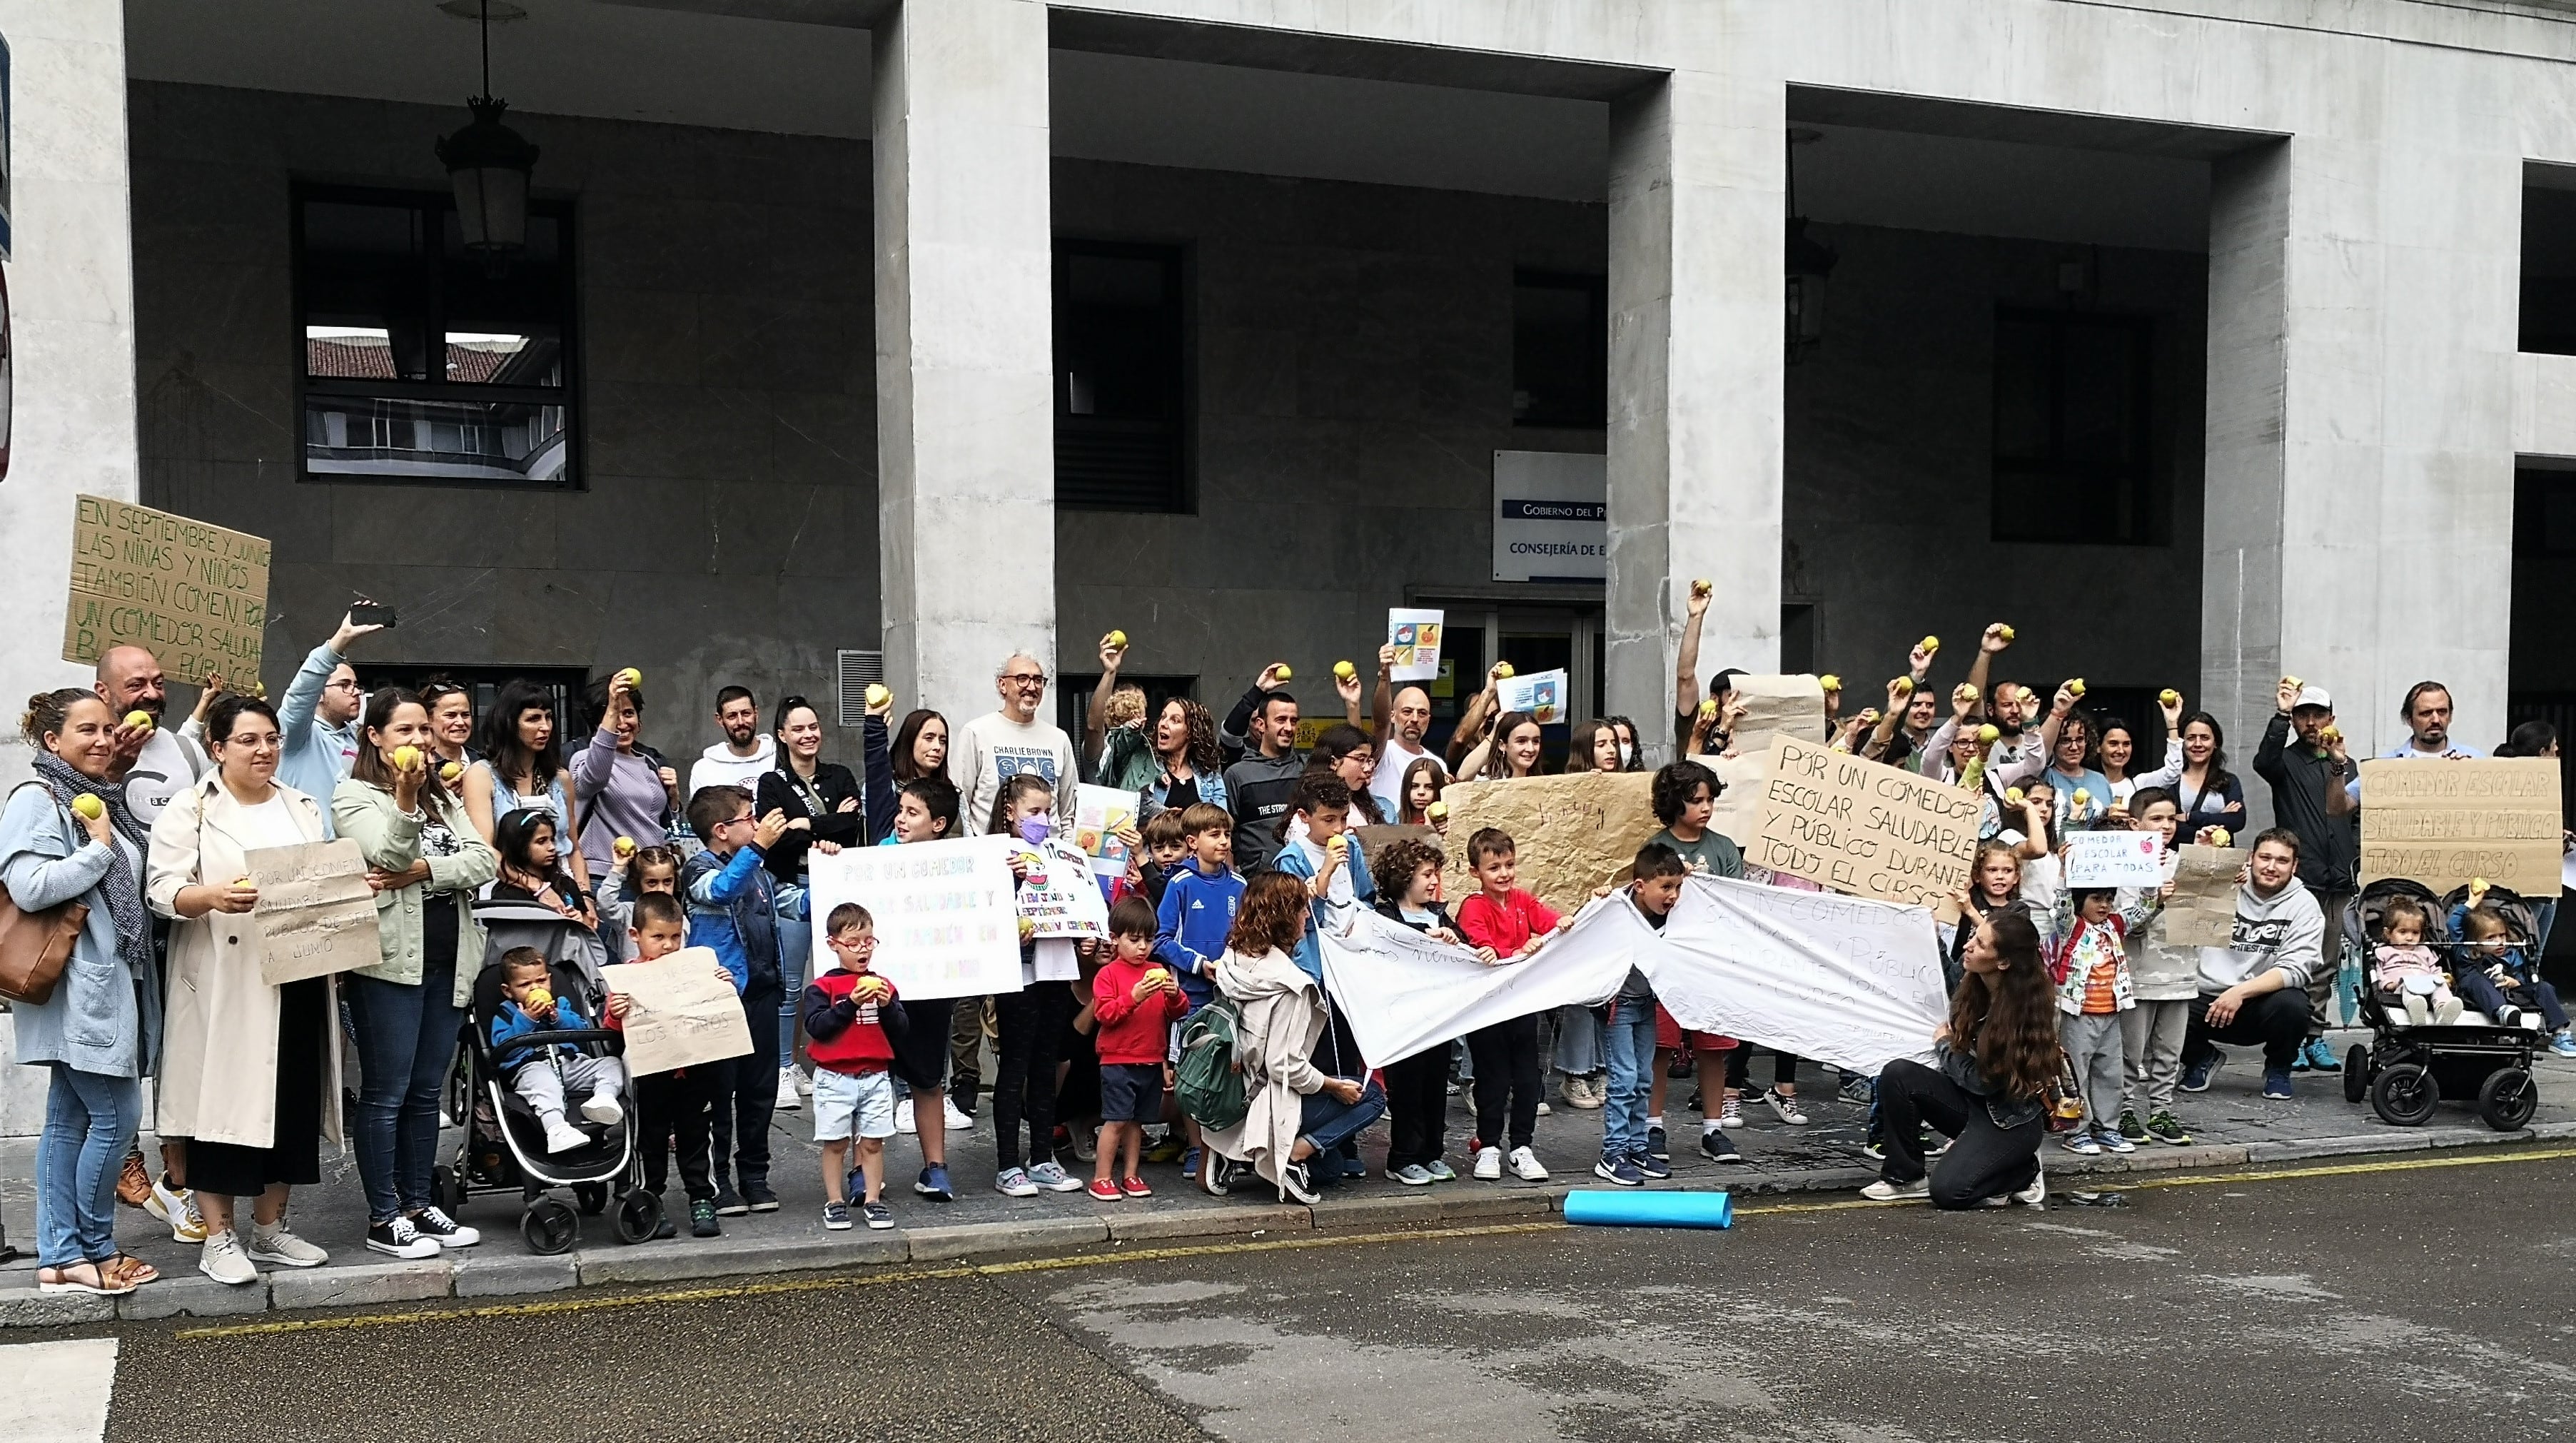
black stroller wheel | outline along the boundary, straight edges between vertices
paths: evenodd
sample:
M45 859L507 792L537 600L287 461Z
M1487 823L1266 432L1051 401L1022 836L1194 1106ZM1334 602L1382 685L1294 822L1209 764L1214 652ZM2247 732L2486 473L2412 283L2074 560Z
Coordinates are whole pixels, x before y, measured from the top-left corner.
M579 1235L578 1217L570 1207L552 1197L533 1199L520 1221L523 1238L532 1252L541 1255L555 1255L569 1250L577 1243Z
M451 1216L461 1210L466 1196L461 1177L455 1168L445 1164L440 1164L433 1167L432 1192L437 1205Z
M619 1197L614 1216L615 1234L623 1244L636 1244L649 1240L660 1225L663 1213L662 1201L657 1194L637 1188Z
M2383 1121L2395 1126L2418 1126L2431 1119L2440 1098L2439 1086L2427 1068L2419 1063L2400 1063L2385 1070L2372 1082L2370 1097L2374 1110Z
M2479 1113L2491 1128L2500 1131L2517 1131L2527 1125L2536 1111L2538 1100L2537 1082L2528 1071L2507 1066L2489 1075L2480 1086Z
M2345 1060L2342 1079L2344 1096L2348 1103L2359 1104L2367 1099L2372 1079L2370 1049L2364 1044L2355 1044L2348 1052Z
M582 1216L597 1216L605 1210L610 1192L604 1183L589 1183L575 1185L574 1192Z

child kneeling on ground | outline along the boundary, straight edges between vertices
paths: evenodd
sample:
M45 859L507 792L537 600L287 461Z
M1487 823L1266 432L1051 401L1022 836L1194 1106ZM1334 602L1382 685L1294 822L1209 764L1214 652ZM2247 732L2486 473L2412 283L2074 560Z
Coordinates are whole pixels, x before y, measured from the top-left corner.
M536 948L518 947L505 952L502 959L504 1001L490 1024L490 1040L515 1092L530 1106L542 1123L548 1154L564 1153L586 1145L591 1139L565 1117L568 1091L588 1091L580 1113L590 1121L607 1126L624 1119L624 1109L618 1098L627 1076L619 1058L590 1055L570 1042L508 1054L501 1051L512 1039L541 1031L588 1029L599 1025L581 1014L575 1000L552 993L548 960Z
M892 1211L883 1201L883 1141L895 1134L895 1099L890 1066L895 1054L891 1034L904 1032L907 1020L891 983L870 970L876 944L871 913L857 903L841 903L827 916L827 939L838 966L817 976L804 990L801 1010L815 1072L815 1128L826 1196L822 1219L826 1230L849 1230L853 1224L847 1196L848 1158L854 1138L864 1190L859 1210L870 1230L892 1229Z

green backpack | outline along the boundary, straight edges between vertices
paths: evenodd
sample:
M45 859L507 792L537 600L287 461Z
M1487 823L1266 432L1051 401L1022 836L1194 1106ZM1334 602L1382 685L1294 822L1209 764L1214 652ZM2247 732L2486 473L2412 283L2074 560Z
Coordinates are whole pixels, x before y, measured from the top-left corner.
M1241 1018L1237 1003L1221 994L1191 1017L1181 1035L1181 1058L1176 1071L1176 1099L1182 1111L1205 1128L1225 1129L1239 1125L1249 1111L1248 1096L1236 1054Z

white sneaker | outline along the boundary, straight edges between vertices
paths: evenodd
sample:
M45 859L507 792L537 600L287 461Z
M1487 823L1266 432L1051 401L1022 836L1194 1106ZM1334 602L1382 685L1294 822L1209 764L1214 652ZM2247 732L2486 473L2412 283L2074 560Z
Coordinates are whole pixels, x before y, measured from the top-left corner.
M1543 1117L1552 1115L1552 1105L1544 1100L1537 1102L1536 1115Z
M1929 1183L1926 1177L1909 1183L1892 1183L1882 1179L1871 1183L1861 1190L1861 1197L1872 1202L1894 1202L1926 1198L1929 1194Z
M168 1186L165 1174L155 1171L150 1195L144 1206L151 1215L169 1225L174 1240L185 1243L204 1243L209 1231L197 1207L193 1192L186 1189L174 1189Z
M2408 991L2401 998L2402 1007L2409 1024L2413 1026L2423 1026L2428 1024L2430 1017L2429 999L2423 995Z
M803 1101L796 1085L796 1071L791 1065L780 1068L775 1106L776 1111L801 1111Z
M908 1097L898 1101L895 1108L895 1129L898 1134L912 1135L917 1133L916 1114L916 1107L914 1099Z
M625 1115L621 1103L611 1090L602 1089L594 1092L590 1098L582 1104L581 1113L587 1120L603 1125L613 1125L623 1120Z
M258 1281L258 1272L245 1252L236 1233L228 1229L219 1232L209 1231L201 1244L199 1266L200 1272L218 1282L229 1286L246 1286Z
M2012 1201L2022 1205L2037 1208L2044 1207L2046 1198L2045 1172L2044 1167L2034 1175L2033 1182L2026 1188L2012 1194Z
M588 1137L558 1114L546 1114L541 1117L548 1154L557 1154L577 1149L587 1144Z
M1780 1094L1775 1088L1764 1091L1763 1099L1783 1123L1796 1126L1808 1125L1810 1118L1800 1108L1796 1096Z
M795 1086L801 1096L811 1097L814 1089L811 1071L791 1064L789 1069L793 1075Z
M255 1224L252 1239L246 1251L249 1260L296 1268L309 1268L322 1265L330 1259L327 1251L296 1236L281 1224L274 1228L262 1227Z
M1497 1181L1502 1177L1503 1155L1500 1148L1489 1146L1478 1150L1472 1172L1476 1180Z
M1510 1166L1519 1179L1532 1182L1548 1181L1549 1173L1539 1161L1530 1147L1524 1146L1513 1150L1509 1157Z
M1733 1129L1740 1128L1743 1124L1740 1096L1729 1095L1722 1099L1720 1112L1717 1121L1720 1128Z
M943 1116L946 1128L950 1132L970 1131L974 1125L974 1119L959 1109L953 1101L943 1099Z
M2462 999L2454 996L2440 1004L2440 1008L2435 1015L2436 1024L2446 1026L2454 1024L2463 1013L2465 1005Z

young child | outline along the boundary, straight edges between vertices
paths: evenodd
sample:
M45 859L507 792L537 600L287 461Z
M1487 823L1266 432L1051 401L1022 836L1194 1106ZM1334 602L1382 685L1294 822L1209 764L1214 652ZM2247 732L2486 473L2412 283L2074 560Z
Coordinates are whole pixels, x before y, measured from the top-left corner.
M2120 1015L2136 1006L2125 945L2129 926L2144 919L2143 911L2124 916L2118 909L2116 888L2088 887L2066 891L2055 930L2062 939L2051 952L2049 968L2057 989L2061 1041L2083 1090L2084 1114L2060 1145L2080 1155L2135 1152L2135 1144L2120 1132L2116 1119L2123 1072L2124 1049Z
M500 857L500 871L489 893L493 900L533 902L595 929L598 919L592 901L559 865L555 820L551 813L540 809L522 809L504 815L495 826L494 846Z
M771 877L765 867L765 854L787 830L782 810L754 818L751 793L736 785L700 787L686 806L688 823L706 845L683 866L682 889L697 945L712 947L730 974L752 1025L752 1053L732 1061L725 1094L717 1099L712 1129L718 1212L725 1216L778 1209L779 1201L767 1181L770 1159L768 1136L776 1106L779 1029L767 1023L780 1011L783 988Z
M617 1097L627 1078L620 1058L590 1055L570 1042L508 1052L505 1047L512 1039L541 1031L586 1029L598 1025L582 1014L577 998L552 993L548 960L534 947L508 949L501 960L504 1000L489 1026L489 1039L514 1091L534 1110L543 1127L549 1154L563 1153L587 1145L592 1139L565 1118L568 1092L587 1092L579 1108L584 1119L606 1126L620 1122L626 1114Z
M1102 1130L1089 1195L1104 1202L1152 1195L1138 1171L1144 1127L1162 1116L1164 1092L1174 1083L1167 1058L1170 1027L1188 1012L1188 1002L1172 969L1156 961L1151 953L1160 924L1142 896L1130 896L1114 905L1107 924L1114 953L1093 979L1091 996L1099 1061Z
M1302 776L1292 797L1289 821L1282 826L1282 845L1275 868L1306 882L1311 900L1308 926L1294 955L1298 966L1320 984L1323 980L1320 934L1325 927L1344 930L1350 912L1375 906L1376 892L1363 851L1348 831L1354 794L1340 778L1328 770L1310 770Z
M1647 1153L1660 1161L1669 1161L1663 1112L1672 1060L1686 1049L1693 1061L1702 1112L1702 1154L1715 1162L1743 1161L1727 1131L1742 1125L1740 1046L1734 1038L1704 1032L1685 1033L1668 1013L1659 1011L1656 1063L1650 1099ZM1723 785L1706 764L1685 759L1660 767L1650 785L1650 803L1663 827L1649 840L1674 852L1691 869L1740 880L1745 875L1741 852L1732 839L1709 827ZM1790 1085L1783 1116L1795 1113L1794 1085ZM1794 1062L1784 1060L1777 1065L1783 1072L1794 1068ZM1775 1109L1783 1107L1783 1099L1774 1098Z
M1522 1181L1545 1182L1549 1175L1531 1147L1542 1086L1536 1014L1480 1028L1467 1038L1474 1061L1479 1148L1472 1173L1478 1180L1499 1181L1505 1161L1504 1142L1508 1136L1511 1168ZM1571 923L1527 891L1518 889L1516 844L1506 832L1484 827L1468 839L1469 859L1481 889L1458 908L1458 926L1469 945L1490 950L1500 962L1525 960Z
M884 1139L895 1135L893 1081L889 1068L896 1055L894 1039L905 1031L907 1019L891 983L870 970L876 945L872 916L861 904L846 902L835 906L827 918L827 942L838 965L818 976L804 988L801 1010L815 1072L814 1111L825 1193L822 1225L828 1230L849 1230L853 1224L847 1198L848 1158L854 1138L865 1191L859 1208L870 1230L892 1229L893 1212L883 1201Z
M2473 883L2465 903L2453 908L2450 919L2457 944L2458 960L2453 972L2454 987L2467 1004L2503 1026L2518 1026L2525 1011L2538 1010L2553 1034L2549 1049L2559 1056L2576 1056L2576 1037L2570 1037L2569 1017L2553 986L2536 976L2522 948L2512 943L2510 925L2499 911L2484 904L2486 889Z
M685 1196L689 1198L692 1235L703 1238L720 1236L710 1164L710 1115L728 1064L716 1063L681 1068L669 1073L643 1074L636 1079L646 1188L659 1196L667 1187L669 1154L676 1149ZM632 899L633 935L637 962L654 962L678 952L685 944L685 914L675 893L649 891ZM613 992L606 999L610 1028L620 1028L632 1005L627 995ZM655 1238L676 1237L676 1222L666 1213ZM732 975L718 966L728 982Z
M1232 817L1225 809L1202 801L1181 810L1181 825L1188 840L1190 864L1172 873L1158 908L1158 931L1153 955L1177 974L1191 1012L1206 1006L1213 996L1215 971L1244 896L1245 880L1233 870ZM1181 1120L1189 1145L1181 1160L1183 1171L1205 1184L1213 1169L1201 1145L1198 1123L1185 1117Z
M904 1014L905 1026L890 1032L894 1047L892 1069L899 1087L911 1091L914 1125L923 1165L913 1185L916 1195L938 1202L955 1200L947 1165L946 1140L949 1130L964 1127L969 1121L947 1100L953 1028L958 1018L955 998L902 1001L895 1006ZM880 845L899 845L940 840L952 834L957 822L958 790L942 775L928 775L904 783L897 795L892 822ZM972 1025L980 1047L980 1003L968 1000L978 1019Z
M1183 812L1166 810L1147 820L1140 832L1146 853L1138 889L1158 916L1162 898L1172 877L1189 863L1191 856L1190 839L1182 820Z
M1659 1005L1645 973L1633 964L1612 1003L1603 1038L1610 1087L1603 1111L1603 1146L1595 1175L1622 1186L1639 1186L1646 1180L1670 1177L1670 1164L1650 1151L1648 1101L1655 1064ZM1670 847L1650 841L1634 857L1628 899L1651 929L1661 933L1693 867Z
M1391 1135L1385 1168L1388 1178L1412 1187L1453 1180L1458 1174L1443 1160L1449 1047L1442 1043L1383 1068ZM1440 899L1444 854L1430 843L1407 838L1390 843L1379 853L1376 871L1390 883L1379 890L1376 911L1390 919L1446 943L1464 942ZM1495 956L1488 950L1479 952L1480 959L1491 964Z
M2381 914L2382 940L2374 949L2372 983L2382 1003L2401 1006L2411 1025L2452 1025L2463 1012L2465 1004L2448 986L2448 977L2431 948L2422 944L2427 918L2420 904L2401 897L2391 902Z
M996 1146L996 1190L1010 1197L1032 1197L1043 1191L1082 1191L1085 1184L1067 1174L1056 1160L1053 1141L1058 1061L1076 1009L1073 989L1064 982L1037 982L1034 941L1023 940L1021 947L1022 990L994 998L996 1027L994 1111ZM1019 773L1005 780L997 792L987 832L1018 837L1032 849L1052 833L1054 789L1035 773ZM1011 858L1014 876L1023 884L1041 857L1035 850L1018 850ZM1026 1154L1020 1133L1026 1128Z
M598 912L602 941L611 954L629 961L637 960L638 947L634 934L635 900L648 891L677 896L682 862L678 851L666 846L657 845L634 850L622 867L610 871L598 886Z
M2149 1140L2169 1145L2188 1145L2192 1139L2173 1112L2192 1000L2198 992L2199 948L2167 942L2164 901L2171 888L2180 856L2173 845L2181 817L2175 794L2161 787L2139 787L2128 800L2133 828L2157 834L2162 844L2162 887L2122 889L2117 900L2120 911L2147 913L2145 924L2130 929L2126 943L2135 1007L2120 1013L2123 1054L2120 1135L2134 1143Z

